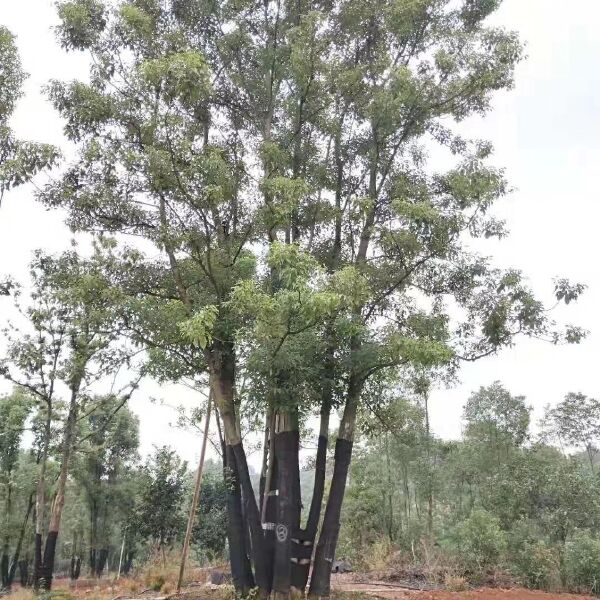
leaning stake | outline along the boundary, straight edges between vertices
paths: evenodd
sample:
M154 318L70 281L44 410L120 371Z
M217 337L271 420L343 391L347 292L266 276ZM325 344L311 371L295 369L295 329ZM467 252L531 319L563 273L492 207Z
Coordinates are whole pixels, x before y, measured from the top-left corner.
M203 441L195 485L194 494L189 514L186 532L183 546L177 588L177 594L181 589L188 553L192 529L194 523L194 519L200 495L203 470L210 422L212 399L212 392L209 393Z

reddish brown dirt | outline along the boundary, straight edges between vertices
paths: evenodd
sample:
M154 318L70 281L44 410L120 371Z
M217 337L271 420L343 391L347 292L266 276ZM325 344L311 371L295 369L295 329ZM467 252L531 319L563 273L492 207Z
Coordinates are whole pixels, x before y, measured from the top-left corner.
M438 590L432 591L418 591L407 589L401 586L378 581L370 582L354 582L343 576L338 578L334 577L333 586L334 591L365 594L385 600L599 600L590 596L567 594L555 594L518 588L505 589L497 588L483 588L460 592L450 592Z

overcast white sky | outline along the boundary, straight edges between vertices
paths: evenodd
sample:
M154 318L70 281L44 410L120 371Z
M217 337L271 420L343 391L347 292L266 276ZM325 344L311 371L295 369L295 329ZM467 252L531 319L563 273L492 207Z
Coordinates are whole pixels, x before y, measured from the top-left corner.
M431 401L432 423L436 433L446 438L459 436L462 405L471 391L498 378L515 394L524 394L535 410L534 418L541 416L543 405L556 403L569 391L581 391L589 395L600 395L599 365L600 351L600 245L597 174L600 166L600 38L598 31L600 4L597 0L573 0L568 4L554 0L505 0L493 22L518 31L527 45L528 59L518 67L515 90L497 96L493 112L484 119L470 120L463 128L467 135L491 140L495 147L495 163L506 168L508 179L517 190L497 210L507 221L512 234L506 241L490 244L486 250L500 266L517 266L530 276L531 283L539 294L547 299L555 276L567 276L590 286L579 303L556 316L591 330L590 336L580 346L556 347L524 339L502 354L463 367L460 385L452 389L435 391ZM0 0L0 23L16 33L25 70L30 74L23 97L12 123L19 137L64 145L61 122L41 93L41 87L50 79L86 78L87 64L83 55L66 55L55 42L51 27L55 22L54 0ZM31 186L8 193L0 210L0 273L24 277L32 250L39 247L54 252L65 248L71 238L59 212L47 212L33 201ZM194 395L181 387L158 388L150 384L133 402L133 408L140 417L142 452L148 452L154 444L171 444L187 459L196 461L200 444L196 436L168 427L174 419L174 410L148 403L147 395L162 396L168 404L194 404Z

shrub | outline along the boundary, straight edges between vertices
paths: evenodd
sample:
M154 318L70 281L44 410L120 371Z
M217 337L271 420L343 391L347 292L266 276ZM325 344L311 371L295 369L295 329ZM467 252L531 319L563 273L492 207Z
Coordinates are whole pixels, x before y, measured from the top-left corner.
M524 544L522 548L512 558L513 569L526 586L534 588L555 591L560 588L560 557L557 548L553 547L543 540Z
M560 549L545 541L538 525L532 521L525 519L517 522L509 534L508 540L510 568L512 574L519 578L520 582L527 587L552 591L557 591L561 588L560 571Z
M579 533L566 543L565 549L564 570L565 577L569 587L578 590L596 594L600 593L600 540L595 539L584 533Z
M449 538L450 551L454 554L466 573L475 577L482 576L490 567L497 566L506 550L507 544L506 536L500 527L499 520L489 513L483 510L476 510L465 520L457 524L452 531Z

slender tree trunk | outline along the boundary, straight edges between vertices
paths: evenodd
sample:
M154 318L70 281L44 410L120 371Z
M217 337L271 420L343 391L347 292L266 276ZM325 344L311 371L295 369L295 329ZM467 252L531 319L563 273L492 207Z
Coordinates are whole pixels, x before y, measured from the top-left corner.
M424 395L425 420L426 432L427 466L428 470L427 477L427 500L428 504L427 523L427 529L428 537L432 540L433 530L433 507L434 503L433 492L433 468L431 452L431 439L429 413L428 393L426 392Z
M35 523L34 550L33 579L33 583L35 590L39 589L39 584L42 578L42 542L45 514L45 503L46 471L48 459L51 436L52 402L46 402L46 417L44 423L44 431L42 443L42 449L39 464L39 473L36 491L36 501L35 510L36 516Z
M8 589L9 585L9 550L7 545L5 545L0 560L0 565L1 589Z
M388 507L389 511L388 518L388 537L391 543L394 541L394 521L393 498L393 485L392 481L389 442L389 433L386 431L385 438L386 464L387 476L387 485Z
M275 450L275 420L273 416L271 430L272 434L269 443L269 453L268 472L265 487L265 495L261 519L264 535L264 550L265 560L268 570L267 576L269 581L272 582L274 567L275 548L276 544L275 539L275 531L278 513L278 496L279 492L278 485L278 462Z
M39 547L36 533L36 555L39 551L38 560L40 559L37 576L36 588L41 587L46 590L51 590L57 541L65 499L65 494L77 418L77 405L78 385L75 385L71 392L71 398L64 432L61 465L56 494L53 503L46 542L44 546L43 557L41 555L41 534L39 538Z
M265 418L265 422L263 444L263 454L259 487L259 504L261 511L261 521L264 522L265 503L266 501L265 490L267 486L267 480L272 462L272 456L270 446L270 440L272 436L272 409L270 408L266 411Z
M308 581L312 556L320 518L325 487L329 426L331 407L331 395L329 389L321 405L320 425L315 465L315 474L312 497L306 526L297 540L296 546L295 560L292 564L292 587L304 593Z
M335 448L334 463L334 470L328 499L316 551L309 591L310 598L329 597L331 573L339 534L341 511L348 475L352 452L357 409L363 385L362 381L351 375L348 391L348 395L343 415L341 420Z
M300 525L301 507L299 476L299 439L298 416L295 412L278 414L276 421L275 450L278 466L278 499L277 522L275 528L275 549L273 579L273 588L275 599L288 598L291 589L292 541L298 539Z
M26 513L21 526L17 543L8 571L6 586L9 590L14 580L18 565L23 543L27 529L29 518L34 506L34 501L35 493L30 494L27 506Z
M224 449L224 467L226 472L225 476L228 483L227 488L228 540L232 577L236 593L245 598L255 585L249 557L249 548L247 548L243 523L241 491L236 463L231 446L227 445Z

